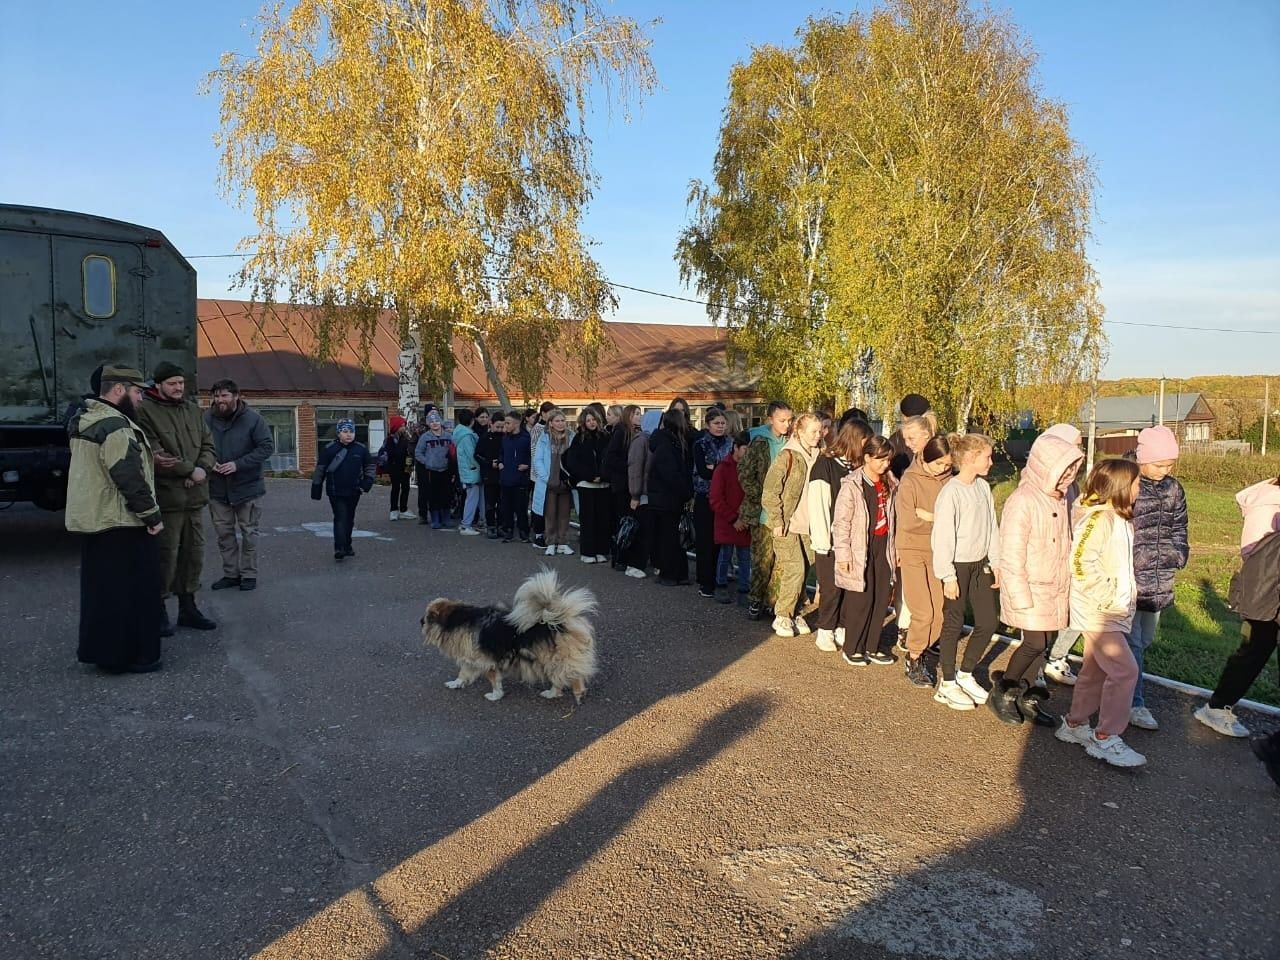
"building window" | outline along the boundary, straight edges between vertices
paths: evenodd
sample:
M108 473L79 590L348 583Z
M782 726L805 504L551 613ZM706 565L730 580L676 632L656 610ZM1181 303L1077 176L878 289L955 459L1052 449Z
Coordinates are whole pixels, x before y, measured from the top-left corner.
M269 408L257 408L271 433L274 445L273 454L268 460L266 468L271 471L296 471L298 467L298 457L296 415L296 408Z
M354 422L357 441L367 446L369 442L369 425L370 421L386 419L386 412L384 408L316 407L315 414L317 457L336 437L336 424L343 419L350 419Z
M110 257L95 254L84 257L82 268L84 312L88 317L97 319L108 318L116 313L116 276L114 263Z

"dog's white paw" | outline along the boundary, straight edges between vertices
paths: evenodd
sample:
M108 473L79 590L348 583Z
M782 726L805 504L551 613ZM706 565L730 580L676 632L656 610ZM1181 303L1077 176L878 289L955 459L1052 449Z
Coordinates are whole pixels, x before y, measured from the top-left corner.
M462 688L466 685L465 682L460 679L454 679L445 682L445 686L450 689L458 689Z
M555 699L562 696L562 691L557 687L551 687L551 688L541 691L540 694L543 698L551 699Z
M486 699L492 702L496 702L500 700L504 697L504 691L497 690L495 691L490 691L484 695Z

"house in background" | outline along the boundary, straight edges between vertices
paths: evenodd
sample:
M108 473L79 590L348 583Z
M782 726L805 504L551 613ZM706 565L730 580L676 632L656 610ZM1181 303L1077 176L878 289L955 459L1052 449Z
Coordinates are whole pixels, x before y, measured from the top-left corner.
M271 427L276 443L270 469L311 471L319 452L333 437L337 421L350 417L357 423L357 439L379 445L388 419L397 410L400 343L392 316L379 322L369 353L370 377L363 375L354 337L348 337L332 362L315 365L310 355L316 341L314 309L283 304L266 306L234 300L198 300L198 378L206 405L208 387L221 378L231 378ZM610 344L589 382L576 365L556 357L543 395L530 399L508 384L512 404L519 407L550 399L573 417L589 402L637 404L646 410L664 410L676 396L688 400L695 425L701 423L701 413L715 400L741 412L748 425L760 423L766 405L753 378L728 364L725 331L717 327L606 322ZM454 407L497 406L497 398L488 382L482 361L463 340L455 341ZM441 400L424 390L423 399Z
M1201 393L1166 393L1164 400L1163 418L1160 413L1158 397L1149 396L1101 397L1097 399L1096 422L1096 453L1111 455L1124 455L1136 449L1138 433L1145 428L1162 423L1174 432L1180 444L1209 443L1213 438L1213 428L1216 418ZM1077 418L1076 425L1087 438L1090 424L1090 404L1086 401Z

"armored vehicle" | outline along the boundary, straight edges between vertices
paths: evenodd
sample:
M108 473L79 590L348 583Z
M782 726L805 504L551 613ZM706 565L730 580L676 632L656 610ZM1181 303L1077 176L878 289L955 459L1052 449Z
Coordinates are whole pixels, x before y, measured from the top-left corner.
M122 364L148 373L160 359L172 360L194 375L196 367L196 273L159 230L81 213L0 204L0 502L31 501L47 509L60 510L65 502L69 449L65 425L70 408L89 392L92 372L103 363Z

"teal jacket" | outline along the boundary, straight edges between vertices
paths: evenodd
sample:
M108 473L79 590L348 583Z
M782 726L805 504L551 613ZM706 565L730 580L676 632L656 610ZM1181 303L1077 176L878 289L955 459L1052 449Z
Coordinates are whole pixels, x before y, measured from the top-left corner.
M460 482L464 484L475 484L480 482L481 478L480 469L475 458L478 436L471 427L458 424L452 431L452 436L456 451L456 456Z

